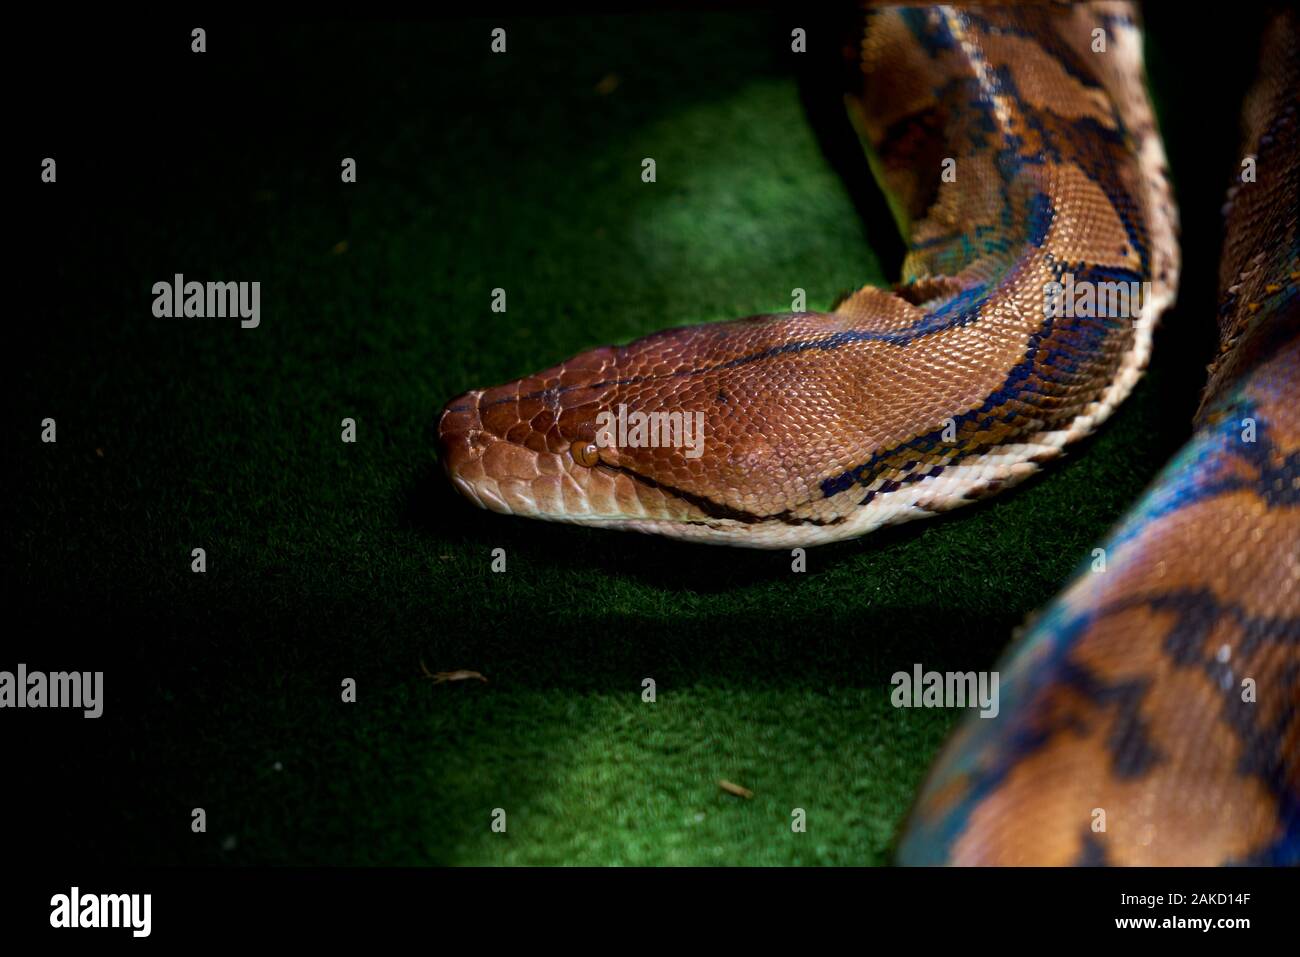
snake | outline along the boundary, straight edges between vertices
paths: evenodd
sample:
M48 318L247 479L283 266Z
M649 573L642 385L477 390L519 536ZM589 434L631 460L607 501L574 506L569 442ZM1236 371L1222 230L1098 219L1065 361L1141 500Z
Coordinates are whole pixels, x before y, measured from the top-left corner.
M1174 301L1179 279L1178 213L1146 84L1141 19L1128 2L922 7L863 6L845 50L847 111L907 245L900 278L889 290L866 285L825 310L779 313L667 329L623 345L594 348L528 377L454 397L437 420L438 457L455 488L476 505L500 513L735 547L789 549L835 542L961 507L1020 483L1097 429L1130 393L1148 364L1156 322ZM1297 31L1295 14L1281 13L1265 34L1259 77L1245 103L1242 126L1253 175L1235 185L1226 213L1218 316L1221 338L1190 439L1059 595L1020 630L1002 661L999 715L967 718L938 755L895 846L900 864L1015 865L1300 864L1300 332L1297 328Z

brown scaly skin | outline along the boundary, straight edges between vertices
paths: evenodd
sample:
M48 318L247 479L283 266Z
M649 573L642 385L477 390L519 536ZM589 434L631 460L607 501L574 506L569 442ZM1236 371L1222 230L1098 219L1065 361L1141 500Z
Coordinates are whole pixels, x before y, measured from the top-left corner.
M1147 360L1152 326L1176 284L1175 216L1164 175L1163 155L1144 91L1139 33L1125 4L1098 4L1073 9L869 11L854 56L861 78L848 95L849 105L902 217L911 248L898 292L862 289L832 312L765 316L661 332L624 346L595 349L515 383L467 393L449 403L439 424L440 457L458 490L493 511L741 546L779 548L833 541L950 509L1020 481L1103 420L1131 389ZM681 447L598 447L597 416L619 409L704 416L703 454L693 458ZM1045 286L1068 273L1087 280L1150 283L1140 314L1044 319ZM1092 50L1094 28L1107 31L1106 52Z
M1018 480L1095 426L1124 397L1145 362L1152 323L1176 284L1175 218L1142 82L1138 34L1125 5L1039 10L871 11L855 54L866 82L848 100L912 244L898 294L864 289L831 313L773 316L661 333L625 347L594 350L531 378L455 399L440 423L443 461L463 493L495 510L762 548L816 544L949 508ZM1296 23L1290 15L1270 29L1260 81L1246 109L1247 142L1259 158L1259 181L1238 188L1228 220L1222 303L1223 350L1213 365L1196 436L1107 542L1105 572L1086 571L1019 639L1003 668L1000 716L968 721L937 762L899 846L903 863L1016 864L1300 863L1300 331L1297 327ZM670 449L591 449L595 412L617 406L705 412L708 450L693 461ZM1067 266L1078 274L1135 276L1153 284L1147 310L1130 321L1044 320L1042 286ZM1097 26L1107 33L1110 55L1094 54L1088 42ZM937 176L946 158L956 159L956 183ZM957 436L936 441L936 426L949 419Z
M898 850L903 863L1185 865L1300 864L1300 357L1300 262L1297 255L1297 210L1300 206L1300 41L1294 12L1269 25L1260 59L1260 75L1245 109L1246 153L1257 159L1257 180L1233 188L1221 272L1221 352L1213 363L1195 435L1105 544L1105 572L1086 569L1014 646L1001 670L1002 710L994 720L969 719L945 749L920 796Z

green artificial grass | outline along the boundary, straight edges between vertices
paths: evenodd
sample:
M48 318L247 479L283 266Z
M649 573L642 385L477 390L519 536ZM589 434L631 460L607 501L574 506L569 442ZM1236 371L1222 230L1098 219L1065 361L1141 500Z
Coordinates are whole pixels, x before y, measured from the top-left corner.
M157 123L159 143L187 119L150 113L157 85L142 85L141 118L113 149L145 161L109 189L82 146L61 152L58 194L36 193L43 246L33 254L60 294L23 337L11 429L17 458L4 569L8 607L29 621L2 666L104 669L106 712L99 721L21 718L42 742L28 745L30 840L101 863L444 864L884 864L913 795L959 712L892 709L888 677L900 669L990 669L1026 614L1047 602L1188 433L1213 313L1208 304L1159 340L1154 372L1102 432L1027 486L953 516L809 552L807 573L793 574L789 554L725 550L492 516L454 497L438 469L429 432L444 402L467 388L505 382L589 347L676 325L788 309L794 286L819 310L863 282L887 283L870 231L810 125L777 13L509 21L509 55L487 55L489 22L212 30L208 59L169 58L171 94L216 117L176 150L146 151L138 139ZM150 286L173 275L262 282L262 324L152 318ZM1212 290L1213 236L1201 235L1199 291ZM429 682L429 670L475 669L489 681ZM338 182L342 156L358 159L358 184ZM57 445L37 441L44 416L58 420ZM191 548L207 549L207 573L190 573ZM723 793L720 778L752 789L752 801ZM356 419L358 442L340 443L341 418ZM493 288L507 289L507 314L489 311ZM206 809L207 833L191 833L191 808ZM656 158L658 182L640 182L644 156ZM1198 135L1193 119L1173 120L1183 143ZM357 703L339 700L344 678L358 681ZM806 810L807 832L791 832L793 809ZM490 571L495 548L506 549L507 572ZM507 813L506 833L491 830L494 808ZM656 702L642 701L643 679L656 681ZM1184 96L1172 69L1162 88Z

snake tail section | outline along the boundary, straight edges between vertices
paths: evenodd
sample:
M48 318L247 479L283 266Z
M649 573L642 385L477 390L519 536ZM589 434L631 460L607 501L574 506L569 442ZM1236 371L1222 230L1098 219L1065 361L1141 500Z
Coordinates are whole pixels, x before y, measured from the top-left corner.
M905 864L1112 865L1300 864L1300 265L1298 259L1300 57L1296 15L1279 15L1264 37L1259 76L1244 108L1245 156L1254 157L1257 179L1234 186L1227 211L1219 313L1222 349L1213 364L1193 437L1103 544L1104 571L1091 559L1068 588L1034 620L1000 666L1001 708L996 719L967 719L942 752L911 814L897 853Z

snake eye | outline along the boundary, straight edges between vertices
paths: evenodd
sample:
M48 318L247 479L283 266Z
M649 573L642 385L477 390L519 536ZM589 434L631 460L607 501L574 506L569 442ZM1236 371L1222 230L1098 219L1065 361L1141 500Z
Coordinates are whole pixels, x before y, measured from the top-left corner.
M599 460L598 448L594 443L579 440L572 443L570 449L571 455L575 462L585 467L593 467Z

